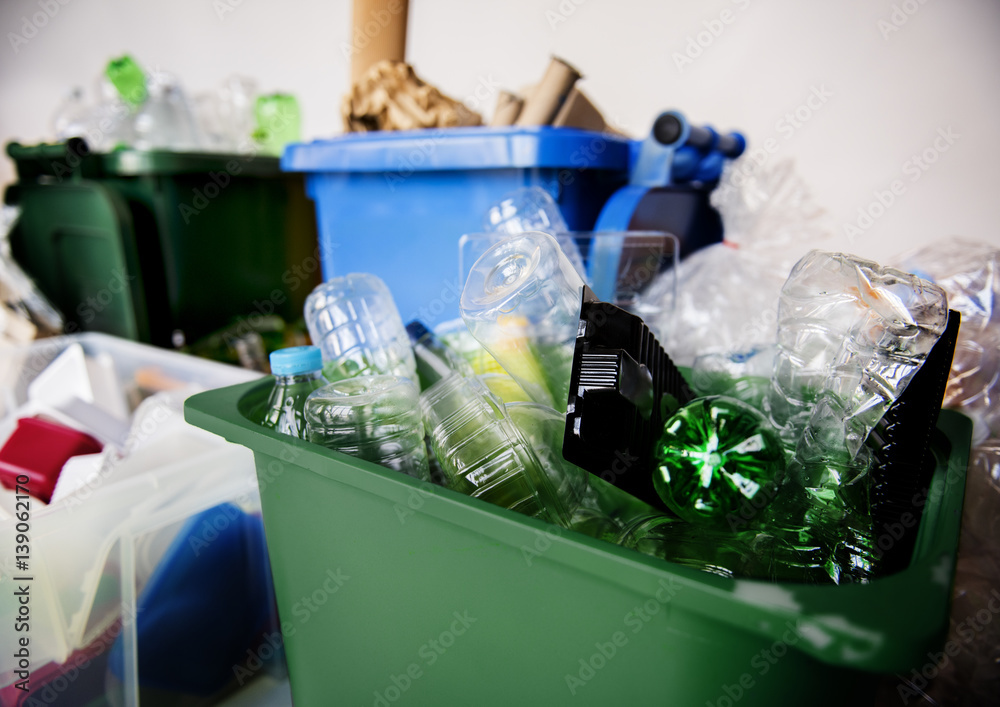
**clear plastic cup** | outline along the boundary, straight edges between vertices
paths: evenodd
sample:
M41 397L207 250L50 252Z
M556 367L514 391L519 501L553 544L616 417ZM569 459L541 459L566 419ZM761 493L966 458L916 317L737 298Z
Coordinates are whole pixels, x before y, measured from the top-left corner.
M533 401L562 413L566 410L575 343L579 325L584 283L552 237L543 233L532 232L511 237L491 247L473 265L461 298L461 315L473 335L520 385Z

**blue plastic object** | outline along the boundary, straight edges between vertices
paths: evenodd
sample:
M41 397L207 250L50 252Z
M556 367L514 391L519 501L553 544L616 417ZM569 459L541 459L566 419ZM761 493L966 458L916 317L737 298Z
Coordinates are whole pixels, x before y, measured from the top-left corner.
M429 326L458 316L458 302L463 285L458 272L457 242L463 234L481 232L483 216L491 205L519 187L539 186L555 199L571 231L591 231L606 200L628 181L631 141L625 138L569 128L509 127L505 128L466 128L357 134L287 147L281 163L284 171L305 172L307 193L316 203L324 279L353 272L372 272L388 283L404 321L419 319Z
M709 203L709 194L721 176L725 160L737 158L746 150L746 140L739 132L720 134L709 126L692 126L679 111L665 111L657 117L648 136L632 145L633 161L629 183L609 198L596 223L595 231L649 230L670 232L679 238L681 259L700 248L722 240L722 224L718 215ZM609 252L602 254L611 262L617 262L621 252ZM598 283L598 296L607 297L608 292Z
M273 590L261 516L247 514L234 505L225 502L192 517L183 526L139 597L136 629L139 648L138 663L140 688L209 697L234 680L234 667L246 664L247 654L262 645L263 635L276 632ZM114 675L121 681L123 674L123 648L120 636L110 649L109 664Z
M322 361L321 350L315 346L296 346L277 350L271 353L269 357L272 375L292 375L322 370Z

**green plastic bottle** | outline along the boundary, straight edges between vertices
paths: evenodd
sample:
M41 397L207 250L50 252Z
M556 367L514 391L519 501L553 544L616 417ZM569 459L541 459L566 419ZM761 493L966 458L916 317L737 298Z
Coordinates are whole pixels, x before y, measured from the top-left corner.
M290 94L275 93L258 97L255 104L256 127L252 136L264 153L280 156L286 144L301 140L301 112L296 98Z
M130 55L123 55L108 62L105 71L106 76L117 91L122 100L133 109L144 103L148 96L146 85L146 76L144 71Z

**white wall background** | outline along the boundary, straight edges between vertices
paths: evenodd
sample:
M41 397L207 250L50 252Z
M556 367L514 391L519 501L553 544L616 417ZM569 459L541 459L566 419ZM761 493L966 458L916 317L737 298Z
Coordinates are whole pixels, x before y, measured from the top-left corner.
M456 98L472 97L482 84L516 88L538 80L551 52L566 58L585 74L584 88L611 120L638 137L661 109L679 108L694 122L744 130L754 147L773 137L778 146L774 156L790 156L838 227L838 241L823 245L882 260L911 247L956 234L1000 245L1000 7L998 0L710 0L700 3L657 0L507 0L498 3L463 0L411 0L408 57L420 75ZM261 89L294 91L302 103L307 139L340 132L339 104L348 82L348 61L340 47L350 39L350 0L0 0L0 140L30 142L51 138L51 116L65 91L76 84L91 90L108 57L129 51L146 67L159 67L180 76L191 93L210 89L234 72L257 78ZM848 240L843 228L898 178L906 190L860 237ZM815 87L831 96L796 129L778 121L804 104ZM676 58L726 10L731 14L718 36L701 35L702 53L681 68ZM14 51L12 32L28 37L23 24L46 5L59 11ZM926 150L935 160L926 171L914 171L906 162ZM935 138L942 129L958 135L944 152L934 149ZM2 184L14 180L13 164L4 156L0 170ZM492 114L492 96L482 112Z

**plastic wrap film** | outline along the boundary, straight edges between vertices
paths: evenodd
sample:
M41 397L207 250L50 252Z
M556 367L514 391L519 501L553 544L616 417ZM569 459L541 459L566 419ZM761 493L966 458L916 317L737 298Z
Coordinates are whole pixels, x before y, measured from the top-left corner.
M968 468L961 534L949 630L941 659L929 665L925 673L900 676L883 684L878 705L899 704L900 696L927 695L927 703L963 707L996 704L1000 690L1000 565L1000 376L1000 250L994 245L961 239L945 239L898 258L899 267L933 281L947 292L950 307L962 313L962 323L943 405L961 412L974 420L973 447Z
M1000 249L993 245L957 239L948 239L921 249L901 258L900 268L919 275L936 283L947 293L950 307L962 314L962 324L943 407L955 409L972 418L974 423L974 445L990 437L1000 436Z
M997 543L1000 538L1000 440L991 439L972 450L967 475L962 529L955 574L948 634L938 653L929 655L926 664L884 680L880 688L876 707L893 707L907 703L915 705L946 705L950 707L977 707L996 704L1000 693L1000 556Z
M773 343L778 293L795 261L834 231L825 213L815 205L806 187L789 161L759 165L745 158L728 164L710 200L723 219L725 241L697 251L680 263L677 284L678 298L675 312L666 307L662 315L648 317L647 322L673 360L680 365L690 365L696 356L711 349L742 350L757 344ZM643 306L653 309L661 299L669 295L667 278L661 277L662 282L654 281L639 300Z

